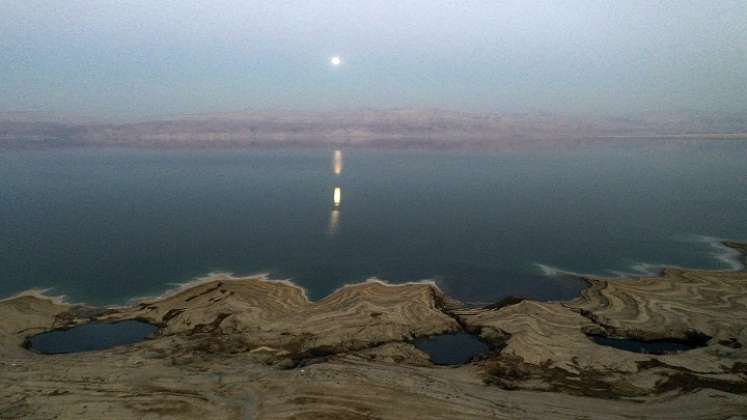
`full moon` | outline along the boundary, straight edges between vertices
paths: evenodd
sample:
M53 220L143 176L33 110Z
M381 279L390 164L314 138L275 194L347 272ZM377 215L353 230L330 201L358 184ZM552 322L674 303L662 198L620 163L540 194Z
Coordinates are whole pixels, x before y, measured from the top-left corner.
M334 56L330 58L330 64L333 66L338 66L342 64L342 60L340 56Z

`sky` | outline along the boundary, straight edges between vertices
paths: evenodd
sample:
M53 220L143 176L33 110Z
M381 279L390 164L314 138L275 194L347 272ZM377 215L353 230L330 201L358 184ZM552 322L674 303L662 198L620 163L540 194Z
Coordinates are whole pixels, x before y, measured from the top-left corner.
M112 118L251 110L332 110L415 107L452 109L479 112L536 112L621 115L686 109L708 112L747 112L747 0L508 1L370 0L351 1L117 0L0 0L0 111L30 111ZM331 56L342 56L341 66L330 65Z

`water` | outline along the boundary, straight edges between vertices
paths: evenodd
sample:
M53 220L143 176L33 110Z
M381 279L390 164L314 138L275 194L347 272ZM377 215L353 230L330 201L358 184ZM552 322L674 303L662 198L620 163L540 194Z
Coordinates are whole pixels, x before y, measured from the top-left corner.
M475 335L464 333L440 335L414 340L413 344L419 349L427 353L433 363L441 365L450 365L463 364L468 362L475 357L487 353L489 349L488 345L479 340Z
M596 344L613 347L619 349L631 352L659 355L685 351L704 346L705 343L688 342L680 340L658 340L644 341L631 339L613 338L597 335L589 336Z
M650 143L617 141L610 145L583 146L575 149L515 152L342 150L340 175L334 175L332 150L268 150L164 151L117 149L84 149L0 152L0 297L33 287L53 289L49 293L67 295L70 300L99 304L122 303L133 297L158 295L173 285L210 272L223 271L245 274L268 271L277 277L294 279L316 300L344 284L375 276L394 282L435 278L447 293L470 302L491 303L507 295L543 299L564 299L576 296L582 284L570 277L545 275L556 269L585 273L610 274L666 264L717 269L730 267L703 236L747 240L747 141L684 142L652 147ZM332 204L335 187L340 187L340 205Z
M30 338L28 342L29 348L37 352L45 354L57 354L90 351L101 350L142 341L156 331L157 327L141 321L124 321L116 323L104 323L94 322L64 330L60 330L39 334Z

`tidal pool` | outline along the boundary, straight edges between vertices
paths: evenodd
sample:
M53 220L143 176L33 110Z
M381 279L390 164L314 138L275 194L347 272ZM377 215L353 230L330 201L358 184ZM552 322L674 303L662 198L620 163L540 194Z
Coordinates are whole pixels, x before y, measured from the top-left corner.
M131 344L145 340L159 328L143 321L130 320L114 323L93 322L64 330L57 330L39 334L29 338L26 345L30 350L44 354L58 354L102 350L123 345Z
M458 333L456 334L450 334L438 335L414 340L413 344L419 349L427 353L433 363L441 365L452 365L463 364L468 362L475 357L486 353L490 350L488 345L483 342L474 335L466 333Z
M600 345L608 346L622 350L639 353L643 353L657 355L677 353L704 346L706 342L699 342L695 340L669 340L665 339L645 341L632 339L620 338L616 338L599 335L590 335L591 340Z

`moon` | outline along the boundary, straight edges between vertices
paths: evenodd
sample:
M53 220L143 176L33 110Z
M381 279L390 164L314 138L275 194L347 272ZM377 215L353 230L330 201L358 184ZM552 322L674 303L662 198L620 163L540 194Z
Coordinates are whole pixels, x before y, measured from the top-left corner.
M330 58L330 64L335 67L340 66L342 63L342 58L339 56L334 56Z

